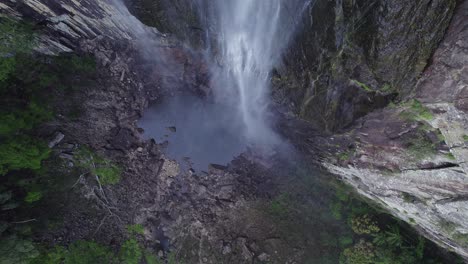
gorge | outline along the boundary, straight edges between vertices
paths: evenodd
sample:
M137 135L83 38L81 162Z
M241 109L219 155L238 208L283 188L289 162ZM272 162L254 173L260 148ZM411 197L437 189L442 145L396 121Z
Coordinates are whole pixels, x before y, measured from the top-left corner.
M0 263L465 263L468 258L468 114L468 1L442 0L273 1L137 0L59 0L0 1L1 26L0 73L1 108L0 127L1 220Z

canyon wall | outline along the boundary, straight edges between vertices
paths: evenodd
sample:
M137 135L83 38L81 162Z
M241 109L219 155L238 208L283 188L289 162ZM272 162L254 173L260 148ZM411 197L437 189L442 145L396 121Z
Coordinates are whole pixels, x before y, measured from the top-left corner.
M309 10L304 18L302 27L284 60L284 65L278 69L279 74L273 79L277 87L275 97L290 107L293 112L327 130L332 131L348 126L356 119L376 109L383 107L396 97L402 98L410 94L419 76L427 65L432 54L444 35L452 16L456 0L451 0L385 1L387 0L325 1L318 0Z

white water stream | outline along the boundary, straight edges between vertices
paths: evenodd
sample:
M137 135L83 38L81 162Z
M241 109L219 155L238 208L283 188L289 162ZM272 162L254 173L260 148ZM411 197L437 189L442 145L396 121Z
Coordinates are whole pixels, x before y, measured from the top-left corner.
M217 63L212 66L214 94L219 103L232 105L236 107L238 116L244 125L243 132L249 142L255 144L272 144L278 139L271 129L267 116L267 111L270 101L269 97L270 85L270 73L279 62L295 30L297 24L305 8L309 5L311 1L296 0L216 0L202 5L205 9L199 13L205 15L204 19L207 26L206 31L212 31L217 42L217 47L211 50L215 55ZM208 13L206 7L210 7Z
M249 147L253 147L261 155L269 156L273 149L280 145L281 141L272 128L271 119L269 115L271 71L279 64L304 10L309 6L312 0L191 0L198 9L199 18L206 34L206 43L215 43L208 46L206 52L211 71L211 82L210 87L213 92L214 102L205 102L192 97L168 98L149 109L140 122L140 126L145 129L147 136L155 139L160 143L168 141L166 154L171 158L176 159L183 163L187 161L197 170L205 170L210 163L226 164ZM173 127L172 132L168 132L168 128Z

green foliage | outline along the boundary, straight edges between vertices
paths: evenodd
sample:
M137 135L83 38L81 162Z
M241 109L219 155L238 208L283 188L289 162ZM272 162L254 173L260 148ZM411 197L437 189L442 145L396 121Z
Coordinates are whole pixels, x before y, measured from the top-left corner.
M464 141L468 141L468 135L463 135L463 139Z
M144 234L144 227L140 224L133 224L135 225L131 225L127 226L127 231L132 235L140 234L140 235Z
M396 89L389 84L388 83L386 84L381 88L380 92L384 94L388 94L396 92Z
M69 247L67 252L64 258L64 264L75 264L98 263L111 263L114 257L111 251L107 248L94 242L86 241L78 241Z
M19 238L18 236L12 235L14 236L4 237L0 240L0 264L25 264L29 263L34 259L39 256L39 252L36 248L32 241Z
M403 245L403 238L401 234L400 235L400 230L398 226L391 226L390 229L380 233L376 235L374 239L374 243L379 246L386 246L395 248L396 247L402 247Z
M7 111L0 111L0 136L7 136L16 133L21 130L29 130L39 124L52 118L52 113L47 109L33 102L31 102L26 109L10 109Z
M436 147L428 137L421 133L418 133L406 142L409 145L408 148L409 153L414 157L419 160L432 155L436 153Z
M366 235L377 233L381 230L378 226L376 221L372 220L369 216L369 215L366 214L361 216L356 216L352 218L351 223L352 230L357 234L361 235L368 234Z
M375 260L376 257L374 247L372 244L363 240L360 240L359 243L352 247L344 250L343 255L344 255L346 260L345 261L346 264L371 264L376 263Z
M355 83L360 87L366 92L373 92L373 91L369 86L364 83L360 82L356 80L351 80Z
M15 54L20 53L30 53L34 44L34 36L30 27L24 24L5 17L1 17L0 20L0 82L4 82L15 69L17 61L16 59Z
M24 136L17 136L19 137L10 140L0 145L0 175L5 175L8 171L12 170L29 169L33 170L37 170L41 168L41 162L49 156L50 151L46 144L28 137Z
M417 258L417 259L422 260L424 257L424 252L426 240L424 238L420 237L418 239L418 243L415 249L415 254Z
M42 192L38 191L30 191L32 192L28 192L24 200L25 202L29 203L33 203L40 200L41 199L43 195Z
M289 214L290 214L289 207L290 200L287 194L283 193L277 197L272 201L271 202L268 208L269 213L275 217L280 219L284 219L288 218Z
M402 105L408 108L404 111L400 113L400 117L404 119L409 121L428 120L432 120L434 117L430 110L417 100L414 99Z
M156 256L147 251L144 254L144 258L146 262L146 264L163 264L163 261L162 261Z
M82 168L88 170L93 174L99 177L101 184L106 185L115 184L119 182L121 177L122 169L108 160L94 153L90 150L86 148L82 147L76 154L75 156L78 163L77 165Z
M78 264L101 263L114 263L115 259L114 255L111 250L103 246L91 241L77 241L69 246L68 249L61 247L56 247L49 252L43 255L38 259L36 261L37 264L56 264L60 263L67 264Z
M342 152L338 154L338 159L342 161L346 161L349 160L350 156L350 153L348 152Z
M138 264L141 259L143 255L143 253L138 243L135 239L132 239L125 241L121 248L119 255L121 262L125 264Z
M339 245L343 247L346 247L352 244L353 244L353 238L349 236L344 236L346 237L340 237L339 240Z
M452 154L454 153L449 153L445 155L447 156L446 157L451 160L454 161L456 160L456 157Z
M343 207L340 201L336 201L330 204L330 210L332 214L333 217L337 220L341 220L342 218L342 213Z
M464 234L459 232L457 232L453 235L453 239L459 243L464 247L468 247L468 234Z

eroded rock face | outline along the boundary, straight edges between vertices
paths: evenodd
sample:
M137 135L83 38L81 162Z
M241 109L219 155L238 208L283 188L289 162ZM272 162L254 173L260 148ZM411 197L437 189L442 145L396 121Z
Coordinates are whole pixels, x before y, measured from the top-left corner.
M289 105L291 109L302 117L331 131L348 126L355 120L376 109L383 107L398 94L404 96L412 90L420 74L424 69L431 55L443 36L452 16L456 0L380 1L363 0L357 1L318 1L308 11L296 40L285 57L285 65L278 69L279 75L274 79L277 89L275 98Z
M362 194L378 202L399 218L411 223L433 240L443 246L455 251L467 259L468 255L468 224L468 166L468 114L465 105L468 82L465 77L468 59L468 1L463 1L458 8L445 38L435 53L432 64L425 70L415 89L415 96L422 104L415 102L397 105L374 112L359 120L353 131L334 138L335 142L346 141L354 142L352 147L334 151L340 153L335 161L328 160L323 163L330 171L341 176Z
M67 148L67 158L72 160L73 146L80 144L89 145L126 168L121 184L104 188L119 217L107 219L102 210L95 214L90 214L88 204L68 209L64 228L54 237L64 237L70 241L95 237L106 243L121 241L125 225L137 222L145 225L147 241L159 240L163 250L169 236L177 249L186 246L194 250L188 253L196 262L205 259L229 259L236 263L255 260L267 260L275 251L286 248L285 242L273 237L265 237L263 230L250 236L263 242L259 245L242 236L269 226L268 218L262 217L252 225L247 220L259 213L244 214L256 196L270 196L270 172L244 158L239 158L238 163L228 170L216 169L197 176L181 171L178 165L161 154L159 145L152 141L143 141L135 123L148 102L184 89L197 93L204 82L203 63L197 56L155 30L140 26L159 52L174 62L169 72L157 67L168 61L163 57L153 61L150 53L145 53L133 30L114 21L128 18L108 1L10 1L0 4L3 13L32 18L39 24L45 24L42 51L51 54L73 50L93 53L98 61L99 83L84 90L76 99L85 104L83 116L72 122L62 121L48 125L51 131L61 131L65 137L56 148ZM283 131L301 151L307 154L312 162L319 163L342 177L364 195L380 203L398 217L412 223L433 240L467 257L466 234L467 205L466 144L462 134L466 132L466 59L466 13L467 1L460 6L449 34L436 54L434 62L418 86L417 97L431 109L434 117L429 122L433 131L428 132L421 120L405 120L400 114L412 106L401 106L378 111L360 120L352 133L327 138L311 129L309 124L287 120ZM360 1L348 2L318 1L304 21L323 21L297 37L304 40L292 48L283 68L278 70L276 95L281 95L285 103L295 102L294 109L310 120L321 119L320 124L331 130L348 124L356 118L386 104L396 90L404 93L410 90L429 55L424 50L433 48L441 37L453 6L453 1L414 1L381 1L371 4ZM432 146L429 155L417 159L408 150L410 145L421 139ZM245 224L245 231L233 228L237 223ZM409 38L419 31L424 40ZM396 26L395 36L386 30ZM424 47L404 49L393 48L393 44L399 47ZM437 128L444 137L443 143L439 138ZM206 246L201 255L195 250ZM293 262L301 257L287 256ZM165 87L164 82L170 82L172 88ZM212 251L222 255L212 257ZM446 88L450 93L438 92ZM270 248L267 254L262 247Z
M116 41L137 39L144 36L148 37L154 41L162 42L164 38L156 36L160 35L157 30L148 27L144 25L131 15L119 0L79 1L73 0L51 1L25 0L27 1L12 1L6 0L0 6L0 12L7 15L25 19L41 26L40 44L37 50L46 54L55 54L61 52L69 52L79 48L83 49L82 45L84 40L94 40L106 37Z

